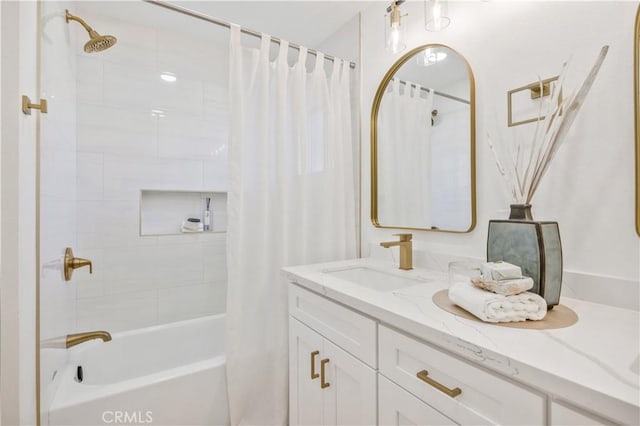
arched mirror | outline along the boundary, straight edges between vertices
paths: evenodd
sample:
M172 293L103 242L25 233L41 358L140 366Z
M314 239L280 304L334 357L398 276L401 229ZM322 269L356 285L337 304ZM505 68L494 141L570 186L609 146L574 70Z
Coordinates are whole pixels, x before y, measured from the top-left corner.
M473 74L464 56L444 45L430 44L412 50L397 61L387 72L379 86L373 103L371 122L371 201L372 222L376 227L414 229L453 232L469 232L476 226L475 193L475 88Z
M635 163L636 177L636 232L640 237L640 5L636 15L634 38L634 67L635 71L634 76L635 117L635 151L636 159Z

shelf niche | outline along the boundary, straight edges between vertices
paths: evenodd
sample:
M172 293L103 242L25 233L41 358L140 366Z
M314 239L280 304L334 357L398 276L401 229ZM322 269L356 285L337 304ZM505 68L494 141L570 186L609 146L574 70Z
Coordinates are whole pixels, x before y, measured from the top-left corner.
M176 235L194 235L226 232L226 224L227 193L222 191L172 190L162 190L149 189L141 190L140 201L140 236ZM200 232L181 232L182 222L190 218L197 218L204 222L204 214L207 198L211 198L210 210L211 214L211 230Z

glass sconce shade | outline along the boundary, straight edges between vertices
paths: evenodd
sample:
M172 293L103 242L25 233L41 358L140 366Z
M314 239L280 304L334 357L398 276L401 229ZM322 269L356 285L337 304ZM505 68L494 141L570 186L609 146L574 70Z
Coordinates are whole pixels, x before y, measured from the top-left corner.
M442 61L447 58L447 54L445 51L435 48L428 48L416 55L416 59L419 66L429 66Z
M444 29L450 25L450 19L448 16L448 2L444 0L424 0L425 22L425 26L426 30L436 32Z
M403 51L406 47L406 26L404 22L405 15L401 15L399 5L401 2L394 1L387 10L388 12L385 16L385 48L394 54Z

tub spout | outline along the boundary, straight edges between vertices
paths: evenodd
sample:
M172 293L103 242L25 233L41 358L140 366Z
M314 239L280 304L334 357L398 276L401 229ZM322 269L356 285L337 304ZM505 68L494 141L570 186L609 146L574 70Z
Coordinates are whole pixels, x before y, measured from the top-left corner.
M66 336L66 348L70 348L90 340L97 339L101 339L104 343L113 340L109 332L103 331L92 331L90 332L86 332L80 333L70 334Z

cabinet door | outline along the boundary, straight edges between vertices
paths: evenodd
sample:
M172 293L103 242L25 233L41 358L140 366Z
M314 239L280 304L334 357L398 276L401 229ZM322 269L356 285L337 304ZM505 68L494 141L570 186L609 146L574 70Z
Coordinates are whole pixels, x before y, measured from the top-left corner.
M376 392L376 372L365 364L331 342L325 339L324 344L324 350L321 355L321 368L324 368L325 388L322 389L323 403L323 425L377 425Z
M419 425L457 425L453 421L383 376L378 374L379 397L378 399L379 425L383 426L394 425L392 426Z
M322 425L322 412L323 408L319 374L320 368L320 357L323 350L323 338L312 330L293 318L289 316L289 395L290 425ZM312 367L319 376L312 378Z

